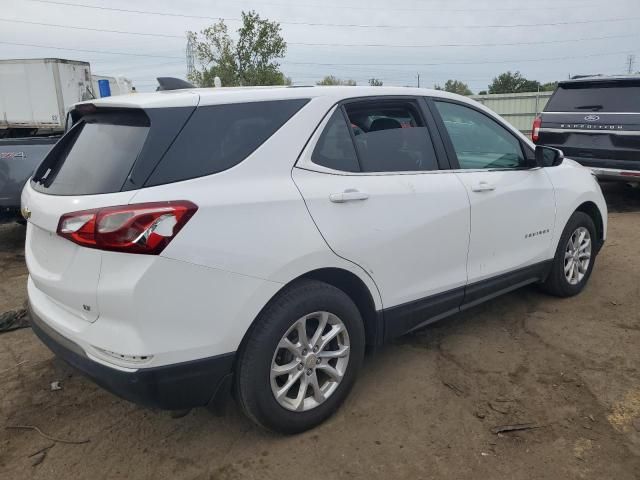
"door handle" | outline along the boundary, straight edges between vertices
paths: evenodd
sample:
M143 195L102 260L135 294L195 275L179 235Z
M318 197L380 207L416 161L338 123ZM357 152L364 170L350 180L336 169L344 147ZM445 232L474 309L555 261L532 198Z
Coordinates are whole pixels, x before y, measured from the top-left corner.
M472 186L471 189L474 192L480 192L493 191L497 188L495 186L485 181L482 181L477 184Z
M346 189L344 192L331 194L329 197L330 201L334 203L343 203L351 201L362 201L367 199L370 197L367 193L359 191L355 189Z

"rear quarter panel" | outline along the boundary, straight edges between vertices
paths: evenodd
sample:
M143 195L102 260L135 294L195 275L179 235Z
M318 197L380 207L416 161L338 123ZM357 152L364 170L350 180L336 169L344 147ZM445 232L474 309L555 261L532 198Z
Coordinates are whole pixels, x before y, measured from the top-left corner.
M354 272L376 291L370 278L361 268L335 255L329 248L315 225L291 176L291 171L306 142L334 101L330 98L314 98L286 124L241 163L223 172L195 179L140 189L130 203L184 199L194 202L200 208L162 255L167 257L284 284L311 270L329 267L344 268Z

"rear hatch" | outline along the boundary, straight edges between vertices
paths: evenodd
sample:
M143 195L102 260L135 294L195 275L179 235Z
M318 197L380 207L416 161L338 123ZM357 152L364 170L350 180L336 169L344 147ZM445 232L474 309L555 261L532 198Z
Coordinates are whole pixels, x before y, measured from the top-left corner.
M562 149L566 156L576 160L586 166L593 167L640 170L640 79L636 78L609 79L608 78L585 79L561 82L546 106L541 116L541 123L537 143Z
M34 286L52 302L73 315L89 322L95 321L99 315L97 293L102 257L101 250L83 247L56 234L62 216L71 212L128 204L138 188L142 185L195 107L181 107L165 109L99 108L89 105L83 111L75 112L75 124L67 134L57 143L38 168L22 193L22 209L29 216L25 251L28 269Z

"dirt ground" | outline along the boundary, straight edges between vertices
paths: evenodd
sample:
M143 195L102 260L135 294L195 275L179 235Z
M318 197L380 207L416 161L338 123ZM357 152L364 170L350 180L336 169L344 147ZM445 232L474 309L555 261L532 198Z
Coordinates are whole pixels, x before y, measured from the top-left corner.
M217 417L200 408L181 418L172 418L167 412L146 410L112 396L57 361L28 328L0 335L0 479L81 478L263 479L296 478L573 479L640 479L640 191L613 184L605 187L611 208L609 238L597 262L590 284L580 296L564 300L547 297L531 286L407 336L366 359L364 371L343 408L325 424L300 436L282 437L264 432L246 421L234 406L225 417ZM26 272L22 253L23 229L17 226L0 226L0 312L21 306L25 298ZM47 440L34 431L5 428L17 425L34 425L50 436L88 443L68 444ZM533 429L495 434L494 426L529 423ZM61 381L62 390L50 391L52 381Z

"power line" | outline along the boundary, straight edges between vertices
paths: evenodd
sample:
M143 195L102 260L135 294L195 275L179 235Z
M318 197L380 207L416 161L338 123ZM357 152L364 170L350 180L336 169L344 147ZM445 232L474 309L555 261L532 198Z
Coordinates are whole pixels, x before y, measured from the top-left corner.
M473 65L496 64L503 64L523 62L533 62L559 60L564 60L578 58L586 58L634 53L631 51L618 51L592 54L557 57L551 57L531 59L517 59L489 61L436 62L432 63L336 63L286 61L282 64L297 65L330 66L362 66L375 67L384 66L393 67L404 66L409 67L455 65ZM47 45L0 41L1 44L51 49L118 55L157 58L182 59L185 57L163 55L147 54L143 54L128 52L120 52L71 48L59 47Z
M49 45L33 44L13 42L0 41L0 44L41 48L45 48L57 50L75 51L82 52L117 55L130 56L143 57L158 58L177 59L184 60L184 56L172 56L164 55L146 54L142 54L127 52L119 52L95 50L74 48L58 47Z
M51 27L77 30L101 32L107 33L122 34L144 36L168 38L174 38L185 39L186 35L175 35L156 33L145 33L141 32L95 28L80 26L64 25L60 24L39 22L16 19L0 18L0 22L26 24L30 25Z
M283 25L292 25L358 28L415 29L448 29L455 28L476 29L499 28L515 28L549 26L560 26L586 24L622 22L640 19L640 17L627 17L625 18L619 18L543 23L514 24L506 25L502 24L488 25L464 25L460 24L446 25L401 25L379 24L344 24L313 22L291 21L277 21ZM216 17L201 15L191 15L167 12L162 12L146 10L139 10L118 8L50 0L28 0L34 2L75 7L131 13L163 16L189 18L232 21L241 21L241 18L233 17Z
M176 61L157 63L152 63L138 64L140 63L122 65L121 63L113 64L99 60L92 62L92 69L95 65L98 70L125 70L128 72L150 69L173 67L177 68L180 67L184 68L185 64L184 59L181 61Z
M381 7L371 6L362 7L337 4L323 4L301 3L299 2L294 5L285 3L267 2L254 2L261 6L280 6L289 8L294 7L320 8L324 9L329 8L337 8L349 10L374 11L381 10L390 11L423 12L454 13L481 12L486 12L491 13L497 11L539 11L547 9L551 9L558 10L575 8L575 4L570 6L550 6L538 5L535 7L527 7L485 8L470 8L444 9L439 7L433 8L422 8L418 7L408 8L401 8L390 6ZM601 8L601 2L589 2L591 5L585 2L580 1L579 8Z
M620 51L616 52L610 52L593 54L565 56L561 57L551 57L532 59L516 59L492 61L470 62L466 61L460 62L419 63L331 63L309 62L282 62L294 65L334 66L405 66L409 67L453 65L473 65L496 64L502 64L524 62L532 62L558 60L564 60L578 58L587 58L603 56L608 56L633 53L628 51Z
M621 38L636 37L639 33L627 34L606 36L594 37L587 37L571 39L534 41L490 43L455 43L433 44L416 45L384 44L357 44L335 43L319 43L297 42L286 42L291 45L310 46L347 47L369 47L382 48L386 47L397 48L407 48L462 47L492 47L515 46L521 46L542 45L564 43L587 41Z
M541 45L610 39L635 37L640 35L638 32L631 34L625 34L594 37L585 37L573 39L532 41L517 42L489 43L454 43L411 45L387 44L338 43L294 42L287 42L288 45L309 46L345 47L406 48L425 48L468 47L493 47L512 46ZM176 35L157 33L104 29L80 26L38 22L16 19L0 18L0 22L15 23L58 28L120 34L185 39L185 35Z
M147 14L151 15L175 17L199 19L216 20L216 21L222 18L218 16L192 15L167 12L162 12L142 10L127 9L94 5L89 5L76 3L47 0L27 0L31 2L59 5L102 10L114 11L126 13ZM242 20L239 18L232 18L230 17L225 20L240 21Z

